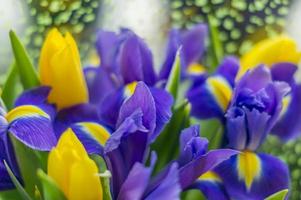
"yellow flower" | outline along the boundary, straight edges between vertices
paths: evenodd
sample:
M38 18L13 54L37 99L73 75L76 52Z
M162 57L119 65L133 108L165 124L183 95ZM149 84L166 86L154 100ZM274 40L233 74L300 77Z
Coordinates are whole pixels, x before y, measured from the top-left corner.
M81 67L80 59L78 49L76 44L72 36L68 33L64 36L55 28L49 32L43 45L40 57L39 66L39 73L42 85L50 86L52 89L48 99L49 103L55 103L59 109L69 107L77 104L84 103L88 101L88 95L87 88L83 73Z
M70 127L69 129L64 132L59 140L57 145L50 153L48 159L48 175L53 178L65 195L69 200L101 200L103 195L102 186L99 177L97 176L98 172L98 169L94 161L90 159L82 144L80 142Z
M297 50L297 46L295 41L291 38L283 35L263 40L256 44L254 46L252 49L241 57L240 64L241 65L240 70L237 77L241 77L247 70L254 68L260 64L264 64L270 66L276 63L281 62L289 62L297 64L300 60L301 56L301 53Z

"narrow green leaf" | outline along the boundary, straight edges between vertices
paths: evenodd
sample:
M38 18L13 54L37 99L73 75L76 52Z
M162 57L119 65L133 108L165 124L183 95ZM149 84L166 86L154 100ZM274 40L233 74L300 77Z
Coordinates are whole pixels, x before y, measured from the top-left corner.
M29 89L35 87L39 85L39 80L37 74L33 65L24 47L17 36L14 31L11 30L9 34L10 38L11 44L15 58L19 73L22 85L23 85L24 89Z
M44 200L65 200L67 199L63 193L59 188L53 179L43 172L43 170L39 169L38 169L37 173L38 177L40 180L42 184L43 190L43 194Z
M288 191L288 189L284 189L284 190L279 191L273 194L266 198L264 199L267 200L284 200L286 198Z
M1 97L7 109L9 110L14 107L13 106L16 96L17 98L18 93L19 79L17 67L15 61L10 67L9 71L6 77L6 79L3 85L3 89L1 95Z
M17 190L18 189L14 189L12 190L1 191L0 194L0 200L17 199L15 200L19 199L23 199L22 198Z
M216 22L216 20L213 16L209 15L208 16L208 24L210 37L209 51L210 59L211 61L209 66L212 66L209 69L210 72L214 72L216 68L221 61L224 55L223 51L223 47L221 42L220 40L218 27L215 22Z
M110 189L110 181L109 177L101 177L101 181L103 190L103 200L112 200ZM99 169L100 173L103 173L107 171L107 167L105 162L103 158L101 156L97 155L91 155L91 157L95 162L97 165Z
M25 190L17 179L14 175L10 168L7 164L5 160L4 159L4 164L12 181L16 187L17 190L20 194L23 200L32 200L31 198Z
M208 139L209 143L208 149L215 149L220 148L221 142L221 141L223 138L223 132L224 128L221 122L217 119L210 119L208 120L200 120L201 134L202 137L206 137Z
M42 186L37 176L37 170L41 168L42 170L45 166L42 162L41 164L41 160L38 156L37 158L37 153L33 150L29 148L22 143L14 137L15 136L10 135L10 139L11 139L13 144L16 156L17 161L19 165L20 170L24 184L26 192L33 198L35 197L36 187L41 188L42 188Z
M169 76L167 82L165 89L169 92L171 93L175 100L177 99L177 95L179 86L181 71L180 51L182 49L178 49L177 53L176 54L174 62Z

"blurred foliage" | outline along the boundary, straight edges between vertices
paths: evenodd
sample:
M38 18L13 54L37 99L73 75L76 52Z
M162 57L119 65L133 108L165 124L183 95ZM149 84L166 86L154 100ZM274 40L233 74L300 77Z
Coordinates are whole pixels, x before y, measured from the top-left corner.
M220 35L220 39L224 45L224 51L229 54L238 53L236 54L241 54L248 50L254 42L258 41L266 37L269 37L282 31L285 23L285 17L289 11L289 7L293 0L215 0L171 0L172 18L173 24L176 26L185 28L200 22L208 22L208 13L215 18L215 24L219 27Z
M85 58L90 49L94 47L91 43L91 41L95 35L95 26L92 25L96 22L99 7L101 1L97 0L27 0L27 4L29 11L30 21L29 25L25 31L25 36L24 40L27 47L29 47L29 54L37 61L42 43L47 32L51 27L58 27L62 32L67 31L71 32L79 43L81 57Z
M281 143L276 137L270 136L265 144L263 145L262 150L267 153L269 153L278 157L283 160L288 164L291 174L291 190L290 199L293 200L300 200L301 198L300 187L301 189L301 138L297 139L298 140L291 141L285 144Z

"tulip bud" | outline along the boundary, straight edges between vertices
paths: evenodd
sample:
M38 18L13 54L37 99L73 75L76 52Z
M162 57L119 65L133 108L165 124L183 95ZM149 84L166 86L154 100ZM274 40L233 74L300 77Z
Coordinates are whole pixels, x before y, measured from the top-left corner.
M52 89L49 95L48 99L49 103L53 103L57 105L58 109L69 107L77 104L86 103L88 100L88 95L87 88L82 69L81 68L80 58L77 46L72 36L68 32L64 37L57 29L53 28L49 33L43 45L40 57L39 66L39 73L42 85L50 86Z
M72 130L73 129L67 129L62 135L58 142L57 146L50 152L48 160L48 175L53 178L59 187L64 193L66 197L70 200L79 200L83 199L90 200L101 200L103 195L102 186L99 177L97 176L98 172L98 169L94 161L90 159L82 144L80 142Z

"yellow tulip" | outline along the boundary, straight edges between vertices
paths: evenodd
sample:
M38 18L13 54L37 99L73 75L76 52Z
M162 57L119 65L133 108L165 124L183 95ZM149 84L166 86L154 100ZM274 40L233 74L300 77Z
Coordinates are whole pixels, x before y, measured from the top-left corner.
M88 95L87 88L80 61L80 58L77 46L72 36L68 33L64 36L55 28L49 32L43 45L40 57L39 66L39 73L42 85L50 86L52 89L48 99L49 103L55 103L59 109L69 107L77 104L84 103L88 102Z
M270 66L276 63L281 62L289 62L297 64L300 60L301 54L297 49L297 45L295 41L291 38L287 36L283 35L263 40L256 44L254 46L251 50L242 56L240 60L240 66L241 64L240 70L237 77L241 77L247 70L254 68L260 64L265 64L266 66Z
M50 153L48 159L48 175L53 178L59 187L64 193L66 197L70 200L101 200L103 195L102 186L99 177L97 176L98 172L98 169L94 161L90 159L82 144L80 142L70 127L64 132L59 140L57 145Z

